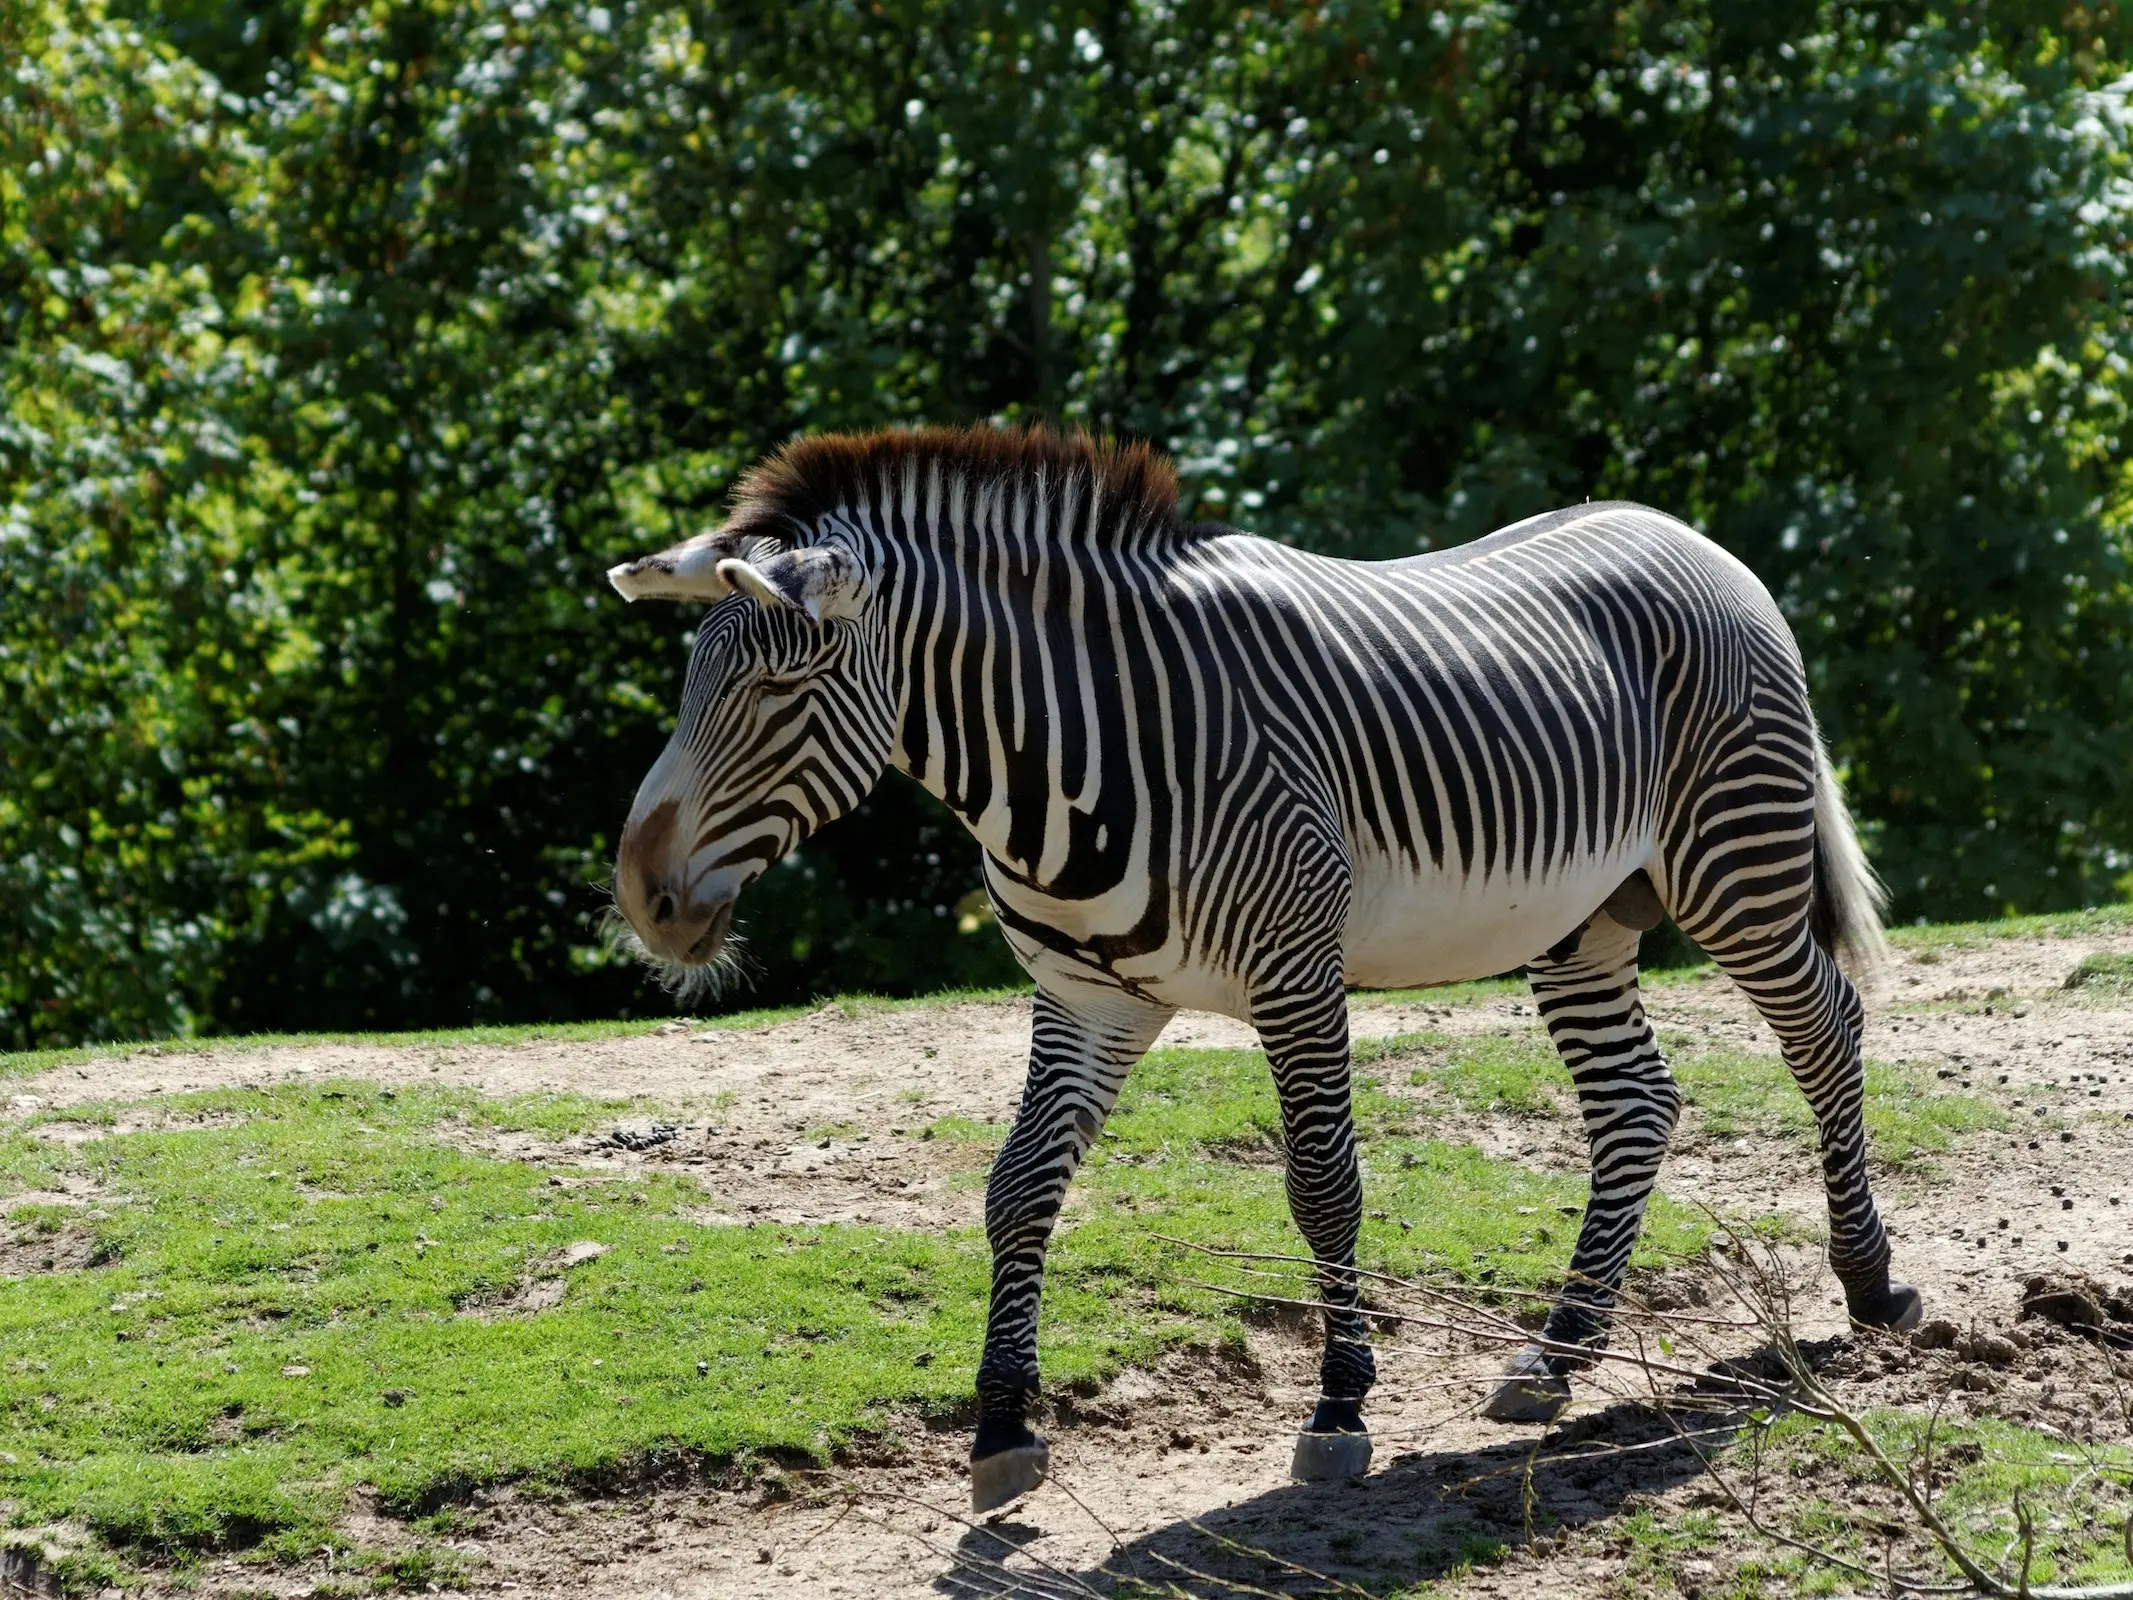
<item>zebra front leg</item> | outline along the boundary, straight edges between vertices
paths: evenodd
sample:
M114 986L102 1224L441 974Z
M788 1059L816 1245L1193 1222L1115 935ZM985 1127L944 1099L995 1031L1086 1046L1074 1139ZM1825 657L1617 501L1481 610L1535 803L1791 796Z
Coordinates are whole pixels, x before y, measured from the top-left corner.
M1536 1002L1577 1090L1591 1153L1591 1191L1566 1284L1544 1325L1541 1341L1521 1350L1483 1410L1496 1421L1552 1421L1570 1401L1570 1374L1587 1363L1576 1347L1602 1344L1682 1099L1642 1008L1637 985L1638 934L1603 912L1594 916L1575 945L1528 964Z
M1352 1114L1347 1006L1337 957L1299 992L1255 1001L1253 1020L1273 1069L1283 1120L1287 1192L1294 1219L1317 1264L1325 1328L1320 1400L1297 1441L1291 1475L1306 1482L1359 1476L1371 1463L1372 1445L1360 1411L1377 1375L1355 1269L1362 1209L1361 1180Z
M1015 1123L991 1169L986 1196L986 1229L993 1256L991 1295L983 1356L978 1373L979 1420L971 1456L972 1503L976 1513L996 1509L1039 1485L1048 1470L1048 1446L1027 1422L1028 1405L1039 1393L1037 1327L1046 1249L1070 1179L1114 1104L1125 1077L1174 1013L1124 995L1077 996L1073 1007L1039 987L1034 998L1031 1052L1025 1086Z

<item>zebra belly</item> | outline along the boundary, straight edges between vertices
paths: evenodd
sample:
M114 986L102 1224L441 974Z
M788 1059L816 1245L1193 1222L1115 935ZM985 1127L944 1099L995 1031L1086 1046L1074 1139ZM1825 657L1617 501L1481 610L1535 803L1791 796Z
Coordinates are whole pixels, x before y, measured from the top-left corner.
M1627 875L1650 861L1652 843L1641 841L1599 858L1565 863L1541 881L1495 875L1487 879L1425 869L1418 872L1407 862L1362 858L1354 862L1352 906L1344 949L1346 980L1353 986L1379 988L1418 987L1485 977L1511 970L1549 949L1586 920Z

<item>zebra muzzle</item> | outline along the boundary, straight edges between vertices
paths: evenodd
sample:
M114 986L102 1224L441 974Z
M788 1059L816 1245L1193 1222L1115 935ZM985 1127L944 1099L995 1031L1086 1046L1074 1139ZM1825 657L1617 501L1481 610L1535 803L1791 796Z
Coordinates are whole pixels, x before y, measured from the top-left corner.
M708 904L688 902L669 892L648 892L643 916L631 920L646 951L657 960L697 968L716 959L730 933L735 904L731 898Z

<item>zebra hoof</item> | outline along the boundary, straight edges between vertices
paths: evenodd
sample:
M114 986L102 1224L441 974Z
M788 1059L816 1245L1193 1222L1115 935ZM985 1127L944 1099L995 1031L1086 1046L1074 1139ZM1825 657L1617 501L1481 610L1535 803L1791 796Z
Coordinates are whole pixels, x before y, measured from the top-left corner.
M1879 1292L1848 1303L1850 1319L1857 1325L1898 1333L1907 1333L1919 1326L1923 1317L1922 1297L1916 1288L1899 1280L1888 1279Z
M1367 1470L1372 1460L1373 1448L1369 1433L1362 1431L1320 1432L1305 1430L1298 1434L1291 1469L1292 1477L1299 1482L1339 1481L1360 1476Z
M1489 1420L1508 1423L1545 1423L1554 1421L1571 1402L1571 1390L1569 1380L1551 1371L1541 1350L1529 1345L1520 1351L1483 1408L1483 1415Z
M1039 1436L1033 1444L1012 1447L972 1461L970 1467L973 1512L982 1514L1006 1505L1034 1489L1045 1480L1048 1470L1048 1444Z

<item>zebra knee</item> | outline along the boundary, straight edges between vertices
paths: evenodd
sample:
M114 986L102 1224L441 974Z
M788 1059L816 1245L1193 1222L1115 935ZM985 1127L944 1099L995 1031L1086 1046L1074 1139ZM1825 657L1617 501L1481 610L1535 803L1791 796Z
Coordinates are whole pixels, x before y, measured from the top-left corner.
M995 1182L987 1188L984 1224L987 1238L996 1259L1034 1250L1040 1258L1055 1224L1065 1186L1063 1181L1043 1181L1035 1175L1017 1175L1014 1182Z

